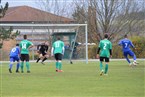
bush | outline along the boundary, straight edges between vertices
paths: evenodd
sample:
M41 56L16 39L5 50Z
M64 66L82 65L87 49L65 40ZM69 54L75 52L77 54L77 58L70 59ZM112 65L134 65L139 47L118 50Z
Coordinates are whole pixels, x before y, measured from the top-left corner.
M144 37L134 36L131 38L130 39L133 43L136 48L136 50L134 49L132 49L134 53L135 53L137 58L145 58L145 42ZM114 43L112 48L112 52L113 54L112 58L124 58L122 50L122 46L121 48L117 43ZM94 45L96 46L88 46L88 57L91 59L95 59L97 52L98 45Z

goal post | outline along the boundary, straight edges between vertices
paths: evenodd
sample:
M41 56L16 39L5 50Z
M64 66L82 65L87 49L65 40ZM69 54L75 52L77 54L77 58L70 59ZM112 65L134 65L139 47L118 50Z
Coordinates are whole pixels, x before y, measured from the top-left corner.
M14 24L10 23L9 24L7 23L1 23L0 26L1 29L2 27L7 29L8 27L12 27L14 31L17 30L21 32L22 31L26 32L30 32L31 33L34 38L35 39L35 37L33 35L34 34L35 34L39 33L40 35L42 31L41 30L48 29L49 29L49 33L52 34L55 32L60 31L61 33L61 31L65 32L72 31L72 30L76 31L76 34L77 36L79 32L78 31L78 30L80 27L84 27L84 32L83 32L85 35L85 44L84 42L85 50L85 61L87 65L88 61L88 37L87 28L87 24L34 24L36 23L29 24L23 23L25 24L21 23L17 23L19 24L13 23ZM36 33L35 32L34 30L37 30ZM74 37L76 38L78 36ZM38 32L40 31L40 33ZM76 39L75 40L76 42Z

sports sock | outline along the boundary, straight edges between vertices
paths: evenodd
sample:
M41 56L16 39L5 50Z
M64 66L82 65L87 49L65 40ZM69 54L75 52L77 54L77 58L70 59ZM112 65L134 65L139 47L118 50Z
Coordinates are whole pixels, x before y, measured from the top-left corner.
M19 69L20 64L18 62L17 64L16 71L20 70Z
M100 64L100 70L103 71L103 65L101 61Z
M36 62L37 64L39 62L40 58L38 58Z
M62 63L60 62L58 62L59 66L59 70L62 70Z
M26 62L26 65L27 71L30 71L30 66L29 62Z
M23 71L24 63L25 62L21 62L21 71Z
M60 68L59 67L59 63L57 61L56 63L56 69Z
M108 64L106 64L105 67L105 74L107 74L108 70Z
M9 65L9 69L12 69L13 64L11 62Z
M42 61L43 63L46 59L47 60L46 56Z
M134 53L133 59L135 63L136 61L136 55Z

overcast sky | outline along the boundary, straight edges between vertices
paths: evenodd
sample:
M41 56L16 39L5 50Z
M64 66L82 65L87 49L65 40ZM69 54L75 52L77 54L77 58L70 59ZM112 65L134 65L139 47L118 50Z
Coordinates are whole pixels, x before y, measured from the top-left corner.
M29 6L33 7L38 8L36 1L37 0L2 0L1 3L3 6L7 1L9 3L9 7L18 6L26 5Z

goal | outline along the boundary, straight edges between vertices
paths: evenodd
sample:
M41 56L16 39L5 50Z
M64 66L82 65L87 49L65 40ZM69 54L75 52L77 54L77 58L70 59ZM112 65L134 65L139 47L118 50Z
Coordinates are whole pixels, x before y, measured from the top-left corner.
M0 27L0 28L4 27L4 28L8 29L6 28L12 27L14 32L17 30L20 31L20 35L16 37L16 42L18 42L22 40L23 38L21 37L25 34L29 35L28 38L28 40L32 41L34 44L35 45L37 46L40 42L45 41L49 41L50 45L51 44L55 41L56 37L57 36L61 36L61 37L65 44L65 59L69 59L71 64L72 60L78 60L76 59L83 60L87 63L88 63L88 39L87 28L87 24L33 24L35 23L29 24L4 24L6 23L2 24L1 22ZM36 47L35 48L31 49L32 58L30 59L34 60L35 58L35 53Z

